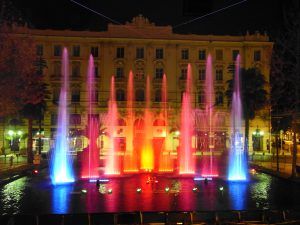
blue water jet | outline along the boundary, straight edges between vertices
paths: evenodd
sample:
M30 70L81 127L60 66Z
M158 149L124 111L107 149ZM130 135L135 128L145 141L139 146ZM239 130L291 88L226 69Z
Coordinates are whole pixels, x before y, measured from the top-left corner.
M57 130L57 134L56 136L54 149L51 150L50 155L51 153L50 164L50 174L51 180L53 185L74 182L74 175L72 165L72 159L69 151L68 136L68 120L67 103L68 83L68 79L69 73L68 68L69 64L68 59L68 53L66 48L63 49L62 64L62 68L61 70L63 79L60 93L58 113Z

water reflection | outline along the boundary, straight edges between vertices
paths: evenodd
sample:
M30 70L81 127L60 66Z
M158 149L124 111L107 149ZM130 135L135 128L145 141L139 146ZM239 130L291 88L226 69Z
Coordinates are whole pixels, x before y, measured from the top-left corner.
M246 208L247 202L247 189L248 183L244 182L230 182L228 185L230 198L231 200L232 208L235 210L241 210Z
M266 209L264 208L269 208L269 201L268 203L269 198L270 184L271 186L272 177L265 174L257 174L256 178L257 176L258 181L257 181L252 185L250 189L251 197L255 202L257 208L261 208Z
M54 213L61 214L67 213L69 209L70 199L70 195L73 188L73 186L71 185L56 185L58 186L53 186L52 205L52 210Z
M0 206L2 207L3 211L10 213L11 211L15 213L19 213L20 212L21 202L23 198L25 193L24 192L28 178L24 177L19 179L8 184L4 185L0 192L1 202Z

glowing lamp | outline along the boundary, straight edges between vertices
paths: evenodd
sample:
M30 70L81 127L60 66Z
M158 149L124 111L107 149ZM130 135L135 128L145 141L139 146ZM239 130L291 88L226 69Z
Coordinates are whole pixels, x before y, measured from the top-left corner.
M224 187L222 186L218 188L220 189L218 190L223 191L224 189Z
M112 189L108 189L108 194L112 194Z
M137 190L137 193L141 193L142 189L141 188L137 188L136 192Z
M265 132L261 131L258 133L262 136L265 134L263 133Z
M87 194L87 190L86 189L82 189L82 191L81 192L85 194L86 192Z
M17 133L20 137L22 135L22 131L17 131Z
M168 187L166 187L165 190L165 192L169 192L170 188Z
M192 190L194 191L192 192L197 192L198 190L197 186L196 188L195 186Z
M13 136L14 135L14 131L13 130L9 130L8 133L9 136Z
M180 135L180 131L176 130L178 131L175 131L175 135L178 136Z
M34 170L33 172L34 174L38 174L38 170Z

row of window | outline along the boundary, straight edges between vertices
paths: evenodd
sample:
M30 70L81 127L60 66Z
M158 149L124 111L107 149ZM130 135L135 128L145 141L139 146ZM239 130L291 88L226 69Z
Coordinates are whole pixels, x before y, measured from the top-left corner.
M135 101L141 102L145 101L145 93L144 89L137 89L135 92ZM80 91L76 89L71 91L71 102L74 103L80 103ZM126 94L124 89L117 89L116 92L116 100L119 101L126 101ZM223 105L223 92L217 91L215 94L215 103L218 105ZM154 102L161 102L162 100L162 94L161 90L156 90L154 93ZM199 92L198 95L198 103L200 104L204 104L205 102L205 93L203 92ZM53 102L57 103L59 99L59 93L54 91L53 96ZM92 96L92 100L93 102L97 102L99 101L98 97L98 93L96 90ZM182 94L183 96L183 91Z
M79 77L80 75L80 71L81 63L79 62L72 62L71 69L71 73L72 77ZM58 61L53 63L53 74L58 77L61 73L61 63ZM124 68L122 67L117 67L115 70L115 76L117 79L121 79L125 78ZM222 81L223 79L223 69L219 68L215 70L215 80L218 81ZM163 68L155 68L155 72L154 77L157 79L161 79L163 78L164 70ZM205 68L200 68L198 71L198 79L204 82L206 74ZM187 68L182 68L181 70L180 79L185 80L187 77ZM136 77L139 78L143 79L144 77L144 71L141 69L136 72ZM95 77L99 77L99 68L97 64L95 64L94 67L94 71Z
M145 57L144 48L142 47L137 47L136 50L136 58L138 59L142 59ZM125 48L123 47L117 47L116 50L116 58L124 58L125 56ZM156 48L155 51L155 58L158 59L163 59L164 57L164 49L162 48ZM62 54L62 46L60 45L54 45L53 50L53 55L56 56L61 56ZM220 61L224 60L223 51L222 49L216 49L215 52L215 59L219 61ZM80 57L80 47L79 45L75 45L73 46L72 47L72 56L75 57ZM189 49L182 49L181 52L181 59L184 60L189 60L190 58ZM206 60L207 54L205 49L202 49L198 51L198 59L201 60ZM90 49L90 53L95 57L99 57L99 50L97 46L92 46ZM259 50L255 50L253 54L253 60L256 61L261 61L261 51ZM36 52L38 56L43 56L43 45L37 45ZM236 60L237 55L240 53L239 50L232 50L232 61Z

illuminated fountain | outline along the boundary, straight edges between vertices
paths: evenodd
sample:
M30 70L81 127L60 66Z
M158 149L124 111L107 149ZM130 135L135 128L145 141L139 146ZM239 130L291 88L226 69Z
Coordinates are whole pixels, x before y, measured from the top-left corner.
M203 155L202 167L201 176L206 177L214 177L218 176L217 165L215 162L215 158L213 154L214 153L215 145L214 140L215 136L214 129L215 125L214 123L215 113L214 106L215 108L215 103L214 86L212 68L212 59L210 53L207 58L206 66L205 93L205 113L206 127L205 132L207 132L208 136L208 155Z
M94 60L92 55L90 55L88 67L88 80L87 84L88 98L88 122L87 133L89 141L88 147L83 150L82 170L81 178L99 178L99 173L98 169L99 165L99 149L97 145L97 139L99 135L99 127L98 118L93 116L95 114L93 105L96 100L96 96L97 92L95 92L95 88L96 84L94 78L95 77L94 70Z
M145 124L144 129L144 142L141 154L141 169L145 171L150 172L154 169L154 157L152 145L152 116L150 110L150 102L151 98L150 93L150 80L149 76L147 76L146 89L146 105L144 113L144 118Z
M105 167L105 174L108 175L115 175L120 174L120 165L118 153L117 154L115 143L115 139L117 123L117 118L118 114L116 101L115 94L115 83L114 76L112 76L111 81L110 95L108 111L106 121L106 127L108 128L109 142L109 146L106 158Z
M244 148L243 136L241 132L242 124L242 108L240 92L240 74L239 76L240 70L240 57L238 54L236 61L235 69L234 86L232 100L231 123L231 143L229 159L229 165L228 180L235 181L247 181L247 159L246 155L247 153Z
M50 175L52 184L62 184L67 183L74 182L74 177L72 165L72 160L71 156L69 152L68 133L69 128L68 123L67 100L68 87L69 81L68 82L69 71L68 67L69 67L68 53L66 48L63 49L62 64L62 68L61 70L63 79L60 93L59 102L58 114L57 129L57 133L55 141L55 145L50 157Z
M127 118L126 139L126 151L124 157L124 172L130 173L131 172L138 172L137 163L137 159L138 159L137 155L133 150L133 129L134 119L133 106L134 100L133 89L134 91L133 84L133 75L132 71L130 71L128 79L127 90Z
M178 153L179 161L179 174L194 174L195 170L195 164L194 151L192 148L193 122L191 118L193 112L191 104L192 82L191 66L192 65L188 64L187 75L186 86L186 90L183 94L182 99L181 120L180 127L180 138L179 155Z
M168 126L168 122L167 103L167 78L165 73L163 76L162 82L161 93L162 96L161 101L162 99L160 118L161 116L161 121L165 121L163 122L165 123L160 125L164 125L164 130L162 136L164 137L164 141L162 146L160 150L159 169L159 172L172 172L173 170L173 164L170 152L167 148L168 132L167 133Z

